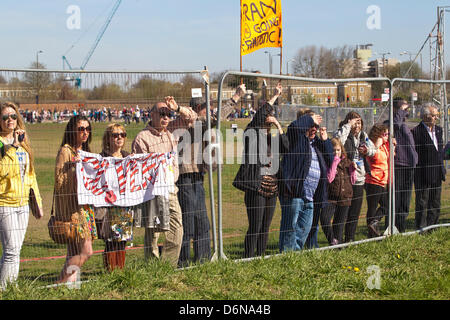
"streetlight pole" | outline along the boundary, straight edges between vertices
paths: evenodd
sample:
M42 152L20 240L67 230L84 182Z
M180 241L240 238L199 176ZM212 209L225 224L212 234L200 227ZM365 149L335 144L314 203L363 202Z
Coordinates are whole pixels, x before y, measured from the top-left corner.
M288 102L291 102L292 100L291 88L289 84L289 79L287 82L287 96ZM286 62L286 75L290 76L289 75L289 62L295 62L295 60L293 59L288 59Z
M39 99L40 89L39 85L40 79L40 75L37 71L36 74L36 104L39 104ZM39 54L44 52L41 50L40 50L36 52L36 69L39 69Z
M269 55L269 74L272 74L272 56L270 52L269 51L265 51L263 52Z
M44 52L41 50L40 50L36 52L36 69L39 69L39 54Z
M391 54L391 52L387 52L385 53L381 53L383 61L383 76L386 77L386 71L385 67L386 63L385 58L386 55Z

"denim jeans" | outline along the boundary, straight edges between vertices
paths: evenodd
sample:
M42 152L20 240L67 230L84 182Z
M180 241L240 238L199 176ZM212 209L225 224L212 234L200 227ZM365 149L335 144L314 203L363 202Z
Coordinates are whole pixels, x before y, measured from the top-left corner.
M4 289L9 282L14 282L17 278L19 273L20 257L20 253L24 239L28 224L29 212L29 206L24 206L22 207L0 207L0 236L3 248L3 252L0 264L0 288Z
M307 249L310 249L319 248L318 239L319 225L319 221L322 210L320 204L314 206L314 212L312 224L311 229L307 238L305 245Z
M280 200L282 211L279 246L280 246L280 252L291 250L302 250L311 228L313 217L314 207L314 203L300 198L285 198L281 197Z

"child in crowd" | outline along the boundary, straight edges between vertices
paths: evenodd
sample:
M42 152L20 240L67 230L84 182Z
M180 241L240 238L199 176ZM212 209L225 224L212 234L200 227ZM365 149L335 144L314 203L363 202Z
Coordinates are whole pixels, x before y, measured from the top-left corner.
M356 163L349 159L342 143L338 138L332 138L331 142L333 146L334 154L334 159L332 164L327 173L328 183L328 206L323 209L320 218L321 225L324 232L330 245L335 245L343 242L343 232L349 209L353 195L353 185L356 181Z

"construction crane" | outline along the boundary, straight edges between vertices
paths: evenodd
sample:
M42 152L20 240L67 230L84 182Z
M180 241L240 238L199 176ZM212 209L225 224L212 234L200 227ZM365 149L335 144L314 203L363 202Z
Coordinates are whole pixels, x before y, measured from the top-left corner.
M117 11L122 1L123 0L117 0L112 9L100 31L97 36L93 44L78 70L85 70L85 68L92 56L104 34L110 23L113 17ZM64 71L66 64L69 68L69 70L74 70L71 65L67 59L65 55L62 56L63 64ZM79 73L75 79L68 79L71 80L75 80L75 84L77 88L81 88L81 78Z

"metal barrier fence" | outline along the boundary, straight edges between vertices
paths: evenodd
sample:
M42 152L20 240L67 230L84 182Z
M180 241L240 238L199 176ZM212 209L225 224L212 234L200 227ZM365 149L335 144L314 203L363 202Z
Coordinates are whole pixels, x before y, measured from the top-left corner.
M127 138L124 150L131 152L131 143L139 132L145 128L150 118L149 112L156 102L163 101L165 96L173 96L180 106L189 106L194 90L196 97L200 94L207 102L209 108L210 87L208 71L145 71L133 72L97 71L26 70L0 69L0 102L11 101L19 105L34 154L37 182L43 199L44 219L36 220L30 215L29 222L17 228L26 232L21 251L19 279L35 279L37 285L47 285L55 282L58 278L67 254L67 246L55 243L50 239L47 224L52 209L54 185L55 162L68 120L74 114L84 115L90 120L92 140L90 144L92 152L99 154L102 150L102 137L108 125L115 122L123 125L127 133ZM102 240L94 240L93 245L93 255L80 270L82 280L105 270L103 253L106 243ZM145 228L133 227L133 240L128 242L127 251L127 261L144 259L145 246ZM216 240L215 210L213 192L205 187L207 209L211 223L211 236L206 240L213 248L217 247ZM162 232L159 241L159 249L164 242L165 236ZM182 221L189 211L184 209ZM0 255L4 252L3 244L0 248ZM206 182L205 186L214 186Z
M91 119L93 140L91 146L93 152L100 153L103 131L109 123L118 122L124 125L127 131L126 151L130 151L131 141L145 126L149 118L143 115L155 102L160 101L166 96L174 96L179 105L188 105L192 95L191 89L201 88L207 103L207 130L212 128L211 86L207 70L170 72L140 72L29 70L0 69L0 79L4 80L0 87L0 100L16 101L23 112L34 151L38 184L43 197L45 216L43 220L35 220L30 216L22 249L19 279L34 279L37 284L46 285L56 280L66 257L66 247L50 240L47 228L47 223L52 205L55 159L67 120L75 112L84 114ZM195 259L196 246L201 242L211 243L211 260L244 258L245 249L244 243L248 225L244 193L233 187L232 183L241 163L242 141L243 132L250 119L239 119L228 122L220 118L215 129L205 131L204 141L211 142L206 153L207 161L219 160L216 177L211 165L208 170L208 178L204 180L205 197L210 225L210 235L189 242L188 255L191 261ZM392 98L389 104L382 104L376 108L336 106L326 102L327 88L337 90L333 93L337 100L352 94L352 87L345 84L355 84L357 97L362 93L361 87L367 88L366 83L380 83L382 88L390 88L390 98L396 93L393 85L405 79L370 78L350 79L317 79L238 72L226 72L218 83L217 114L221 114L224 104L225 81L232 76L242 80L252 92L252 97L241 99L244 105L257 108L258 97L265 101L275 85L264 88L264 80L281 81L285 88L290 88L277 107L279 118L285 127L296 118L298 109L308 108L321 115L330 135L335 131L348 112L357 111L364 121L364 131L368 132L373 124L388 120L391 132L393 128ZM93 245L94 255L82 268L81 278L86 279L104 270L102 256L104 248L104 241L96 240ZM281 219L281 206L277 203L274 215L269 220L268 245L264 254L274 255L279 253L278 242ZM127 248L127 259L144 259L144 228L133 228L134 238ZM392 179L386 221L386 236L395 234L395 195L394 180ZM355 241L366 239L366 222L362 219L367 206L365 196L361 194L363 202L357 228ZM447 182L442 188L441 222L449 221L450 201L447 197L449 187ZM318 245L325 248L329 245L323 233L318 229ZM94 110L113 110L110 119L107 112L96 116ZM140 108L140 117L134 117L137 104ZM37 115L32 115L31 110L48 111ZM410 215L408 230L415 229ZM303 99L309 100L309 105L301 104ZM184 210L183 220L191 212ZM390 176L394 175L392 161ZM421 82L407 79L403 82ZM412 196L411 207L413 211L414 200ZM163 245L164 233L159 243ZM217 140L212 142L214 132ZM290 104L283 103L291 98ZM353 103L358 105L358 97ZM323 105L313 105L320 101Z
M281 210L282 205L275 200L276 206L272 216L266 216L266 221L256 221L254 217L248 217L248 208L253 209L259 205L249 200L251 193L243 192L233 187L233 182L240 166L239 160L242 155L242 136L247 122L243 123L237 122L240 131L236 130L236 124L231 124L229 128L222 129L219 122L217 134L222 134L224 141L216 145L218 153L223 165L218 168L217 174L218 222L218 257L224 259L246 259L253 256L279 254L279 237L282 217ZM394 132L393 115L393 99L395 91L390 80L385 78L331 79L317 79L230 71L224 74L219 84L218 113L223 105L221 92L228 81L227 77L238 78L249 87L254 83L281 82L284 88L296 86L300 88L323 88L329 86L337 87L349 83L379 83L377 88L388 88L389 102L376 108L359 108L331 107L325 102L320 106L284 104L286 97L282 96L282 102L275 107L279 119L287 126L295 119L298 109L307 108L321 115L330 135L336 130L349 111L357 111L364 120L364 131L368 133L373 124L387 121L390 132ZM387 197L385 226L380 228L388 236L397 233L395 218L395 192L394 157L390 157L389 169L390 179L387 190ZM367 206L365 191L360 196L362 202L357 228L355 241L367 238L366 214ZM448 184L442 184L442 200L441 221L447 221L449 213L448 206L448 201L445 196L448 192ZM420 121L417 117L420 113L420 108L417 103L407 122L411 128L417 125ZM318 243L310 242L311 247L331 245L319 228L318 235ZM409 214L407 222L407 230L415 229L414 214ZM234 128L235 134L226 136L225 129ZM415 197L411 196L410 208L414 213ZM255 244L264 248L256 252L247 252L253 250ZM391 134L390 139L390 155L394 152ZM254 209L250 214L265 216L263 212L255 213ZM317 223L318 228L333 227ZM251 144L258 144L257 140L252 137ZM229 144L230 136L236 146ZM229 153L230 149L239 151ZM320 92L316 91L316 95L320 96ZM268 94L266 100L271 99ZM331 218L327 221L331 224ZM256 152L256 148L251 151ZM230 156L235 158L230 160Z

